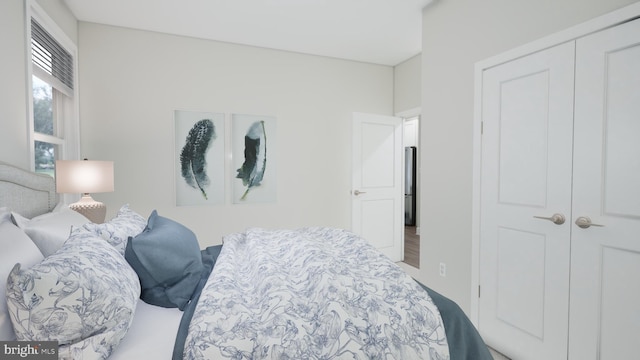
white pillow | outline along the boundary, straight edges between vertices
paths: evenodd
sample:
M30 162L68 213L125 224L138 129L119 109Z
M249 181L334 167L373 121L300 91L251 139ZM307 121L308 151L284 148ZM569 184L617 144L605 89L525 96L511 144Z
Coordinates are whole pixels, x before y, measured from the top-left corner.
M32 240L40 250L42 254L46 257L52 254L60 248L69 237L72 226L80 227L90 221L81 214L71 209L67 206L63 206L53 212L40 215L29 220L13 212L14 220Z
M43 256L39 250L27 235L20 229L11 222L11 212L6 208L0 208L0 250L0 285L0 341L12 341L16 339L9 315L5 298L5 292L6 280L11 270L16 263L21 263L27 269L43 260Z

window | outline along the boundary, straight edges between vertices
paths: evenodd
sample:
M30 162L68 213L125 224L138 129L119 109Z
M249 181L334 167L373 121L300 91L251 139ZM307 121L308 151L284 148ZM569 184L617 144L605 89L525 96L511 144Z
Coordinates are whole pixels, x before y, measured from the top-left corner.
M76 47L38 5L32 2L28 16L30 27L30 62L29 66L31 70L30 83L30 115L29 124L32 147L33 168L37 172L46 173L54 176L55 159L77 158L79 145L78 136L77 107L76 100L78 95L74 89L76 61L75 56L77 52Z

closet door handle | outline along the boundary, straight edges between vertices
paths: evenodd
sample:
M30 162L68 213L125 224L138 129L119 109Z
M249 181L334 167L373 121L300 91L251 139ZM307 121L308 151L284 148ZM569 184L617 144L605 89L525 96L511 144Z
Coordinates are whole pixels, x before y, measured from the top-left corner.
M552 217L534 216L534 218L548 220L552 222L557 225L561 225L565 223L566 219L564 215L559 213L556 213L551 216Z
M363 194L367 193L366 192L362 192L358 190L356 190L352 193L357 196Z
M586 229L592 226L604 227L604 225L592 223L590 218L585 216L581 216L576 219L575 223L578 227Z

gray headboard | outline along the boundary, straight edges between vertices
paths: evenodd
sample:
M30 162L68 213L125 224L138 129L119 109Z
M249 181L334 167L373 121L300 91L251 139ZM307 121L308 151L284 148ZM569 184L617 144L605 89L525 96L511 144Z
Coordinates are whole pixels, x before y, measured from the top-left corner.
M0 207L7 207L23 216L29 218L52 211L55 207L58 201L58 197L55 191L55 181L52 177L43 174L39 174L16 167L0 161Z

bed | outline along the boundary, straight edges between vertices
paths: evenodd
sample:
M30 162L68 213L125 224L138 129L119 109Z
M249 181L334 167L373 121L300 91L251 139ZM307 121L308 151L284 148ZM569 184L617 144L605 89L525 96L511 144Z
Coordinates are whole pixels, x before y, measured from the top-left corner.
M412 279L399 267L368 244L365 240L346 230L322 227L295 229L270 229L254 228L224 237L223 244L200 249L195 235L185 226L154 211L145 217L124 204L112 219L102 224L95 224L58 202L52 178L0 163L0 275L2 279L0 310L0 341L59 341L59 358L68 359L184 359L329 359L492 359L491 355L475 328L455 303Z

